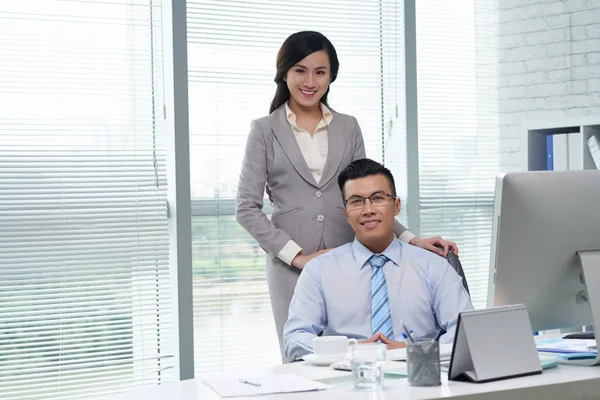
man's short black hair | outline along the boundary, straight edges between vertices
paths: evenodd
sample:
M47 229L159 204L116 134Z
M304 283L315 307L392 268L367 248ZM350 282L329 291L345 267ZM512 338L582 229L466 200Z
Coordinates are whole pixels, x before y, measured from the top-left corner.
M366 158L359 159L352 162L338 175L338 184L343 196L344 196L344 186L347 181L374 175L382 174L386 177L392 190L392 195L396 196L396 190L393 176L389 169L388 169L381 164L373 160Z

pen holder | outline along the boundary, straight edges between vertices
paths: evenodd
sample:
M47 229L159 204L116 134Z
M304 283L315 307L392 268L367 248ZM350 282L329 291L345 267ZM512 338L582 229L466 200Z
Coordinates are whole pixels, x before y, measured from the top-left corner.
M440 363L439 342L428 339L424 339L413 342L410 341L406 342L407 358L407 376L409 385L414 386L434 386L441 385Z

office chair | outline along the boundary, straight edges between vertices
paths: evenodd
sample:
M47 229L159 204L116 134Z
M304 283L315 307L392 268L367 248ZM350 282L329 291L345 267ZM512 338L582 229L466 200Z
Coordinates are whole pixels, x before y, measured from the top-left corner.
M458 274L462 279L463 283L463 285L470 297L470 293L465 275L460 261L458 256L456 255L451 251L449 251L447 258L448 263L455 269Z

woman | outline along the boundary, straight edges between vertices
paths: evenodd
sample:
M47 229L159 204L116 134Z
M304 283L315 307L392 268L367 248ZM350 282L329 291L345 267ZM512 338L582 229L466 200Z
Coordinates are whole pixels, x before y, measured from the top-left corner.
M330 84L335 81L339 67L337 53L328 39L318 32L306 31L293 34L284 42L277 56L276 92L270 108L270 115L253 121L248 138L238 186L236 219L258 242L268 254L266 270L271 302L281 347L283 327L287 319L289 306L300 271L309 260L333 248L352 241L354 234L344 215L344 204L337 183L337 176L351 161L365 157L364 142L360 128L355 117L338 113L327 107L327 100ZM446 256L449 249L457 252L456 244L438 238L418 239L398 222L395 230L399 239ZM273 206L271 222L262 211L265 185Z

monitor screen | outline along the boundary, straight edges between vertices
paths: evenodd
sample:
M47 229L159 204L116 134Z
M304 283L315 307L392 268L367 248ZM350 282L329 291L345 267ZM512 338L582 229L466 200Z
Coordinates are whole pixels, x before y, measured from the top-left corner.
M589 304L586 300L587 293L577 252L600 250L600 170L584 170L580 171L542 171L502 174L498 176L496 185L488 302L488 307L512 304L523 303L527 306L533 329L537 331L587 325L593 322ZM600 261L597 266L600 273Z

